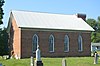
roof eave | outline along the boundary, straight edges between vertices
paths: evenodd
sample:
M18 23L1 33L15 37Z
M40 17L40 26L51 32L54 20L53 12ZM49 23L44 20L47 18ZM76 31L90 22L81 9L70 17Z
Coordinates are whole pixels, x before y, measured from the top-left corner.
M79 30L67 29L61 29L49 28L38 28L26 27L20 27L18 28L25 29L32 29L33 31L33 29L41 31L39 30L43 31L41 30L46 31L75 31L80 32L78 31L85 32L93 32L95 30Z

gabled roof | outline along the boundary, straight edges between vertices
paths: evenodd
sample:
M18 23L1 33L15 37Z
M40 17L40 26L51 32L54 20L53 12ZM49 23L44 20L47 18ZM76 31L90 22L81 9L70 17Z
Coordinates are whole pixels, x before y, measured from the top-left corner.
M16 11L12 10L11 12L14 18L15 19L18 26L18 27L23 28L38 28L43 29L41 28L46 29L57 29L61 30L59 29L68 30L75 30L90 31L94 31L94 29L87 24L83 19L79 18L75 15L68 15L58 14L44 13L36 12L22 11Z

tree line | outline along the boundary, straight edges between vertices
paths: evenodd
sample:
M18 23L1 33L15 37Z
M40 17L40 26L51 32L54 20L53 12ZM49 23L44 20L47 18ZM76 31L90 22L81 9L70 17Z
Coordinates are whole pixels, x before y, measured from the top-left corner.
M96 43L100 42L100 16L98 16L97 20L90 18L86 20L86 21L95 31L91 33L91 42Z
M8 54L8 33L6 32L6 28L2 29L4 30L0 29L0 55L2 56Z
M8 33L6 32L6 28L3 28L5 29L0 28L0 56L2 56L6 54L8 54ZM2 8L5 2L4 0L0 0L0 25L3 24L3 21L2 21L4 13L3 12L3 8Z

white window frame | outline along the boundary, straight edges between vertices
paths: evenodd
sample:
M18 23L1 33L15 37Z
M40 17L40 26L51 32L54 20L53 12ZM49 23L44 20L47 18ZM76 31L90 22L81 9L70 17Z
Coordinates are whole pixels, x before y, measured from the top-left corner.
M65 35L64 40L64 52L69 52L69 38L68 35ZM67 48L68 48L66 51L65 48L65 44L67 44Z
M37 39L37 43L36 41L38 47L38 35L36 34L34 34L32 40L32 49L33 53L37 52L33 50L33 46L34 46L33 44L34 42L33 43L34 39L35 35ZM35 48L37 49L37 47Z
M52 39L53 37L53 50L51 51L50 50L50 45L49 46L49 52L53 52L54 52L54 37L52 34L49 36L49 42L51 37ZM50 44L50 41L49 43Z
M78 51L81 52L83 51L83 40L81 35L79 35L78 38ZM80 47L80 45L81 45L81 46Z

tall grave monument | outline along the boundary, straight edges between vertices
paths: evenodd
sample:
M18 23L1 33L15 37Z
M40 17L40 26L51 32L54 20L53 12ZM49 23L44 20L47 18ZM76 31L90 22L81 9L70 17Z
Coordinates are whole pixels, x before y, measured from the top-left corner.
M43 66L42 59L41 61L41 56L40 52L39 45L37 45L36 55L35 66Z

